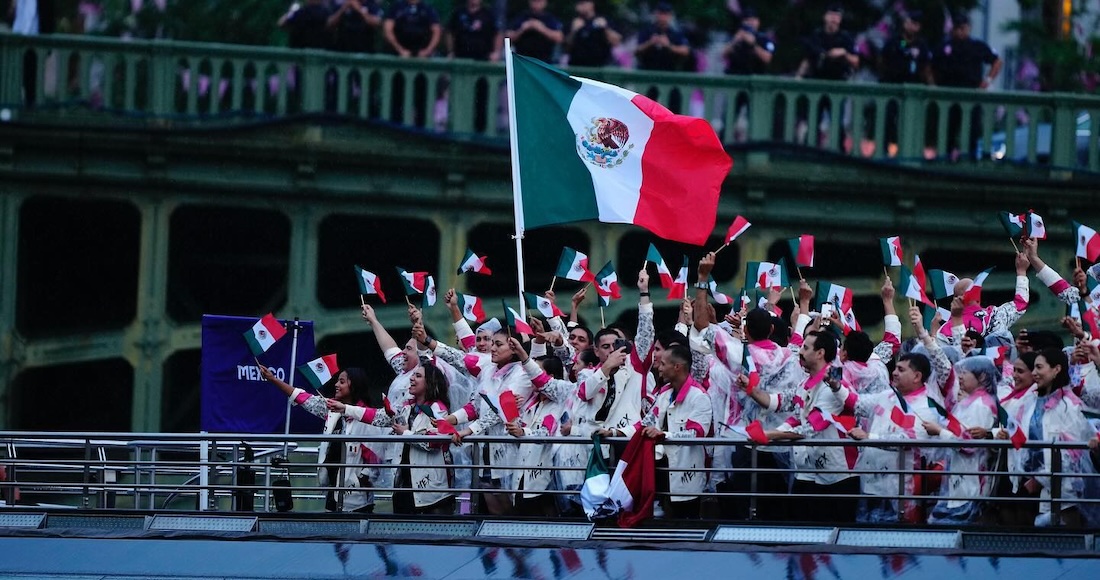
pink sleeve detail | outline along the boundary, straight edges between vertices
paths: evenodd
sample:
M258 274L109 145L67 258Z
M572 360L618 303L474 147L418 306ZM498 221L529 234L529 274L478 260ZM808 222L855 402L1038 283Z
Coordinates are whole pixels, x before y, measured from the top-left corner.
M551 377L547 373L543 372L538 376L531 380L533 384L536 389L541 389L550 381Z
M697 437L701 438L705 437L705 433L701 425L694 421L689 419L685 423L685 429L695 432Z
M849 388L849 393L848 397L844 400L844 411L850 413L855 411L856 405L858 401L858 397L854 390Z
M478 416L477 410L473 403L467 403L463 408L467 415L467 416L471 421L477 418Z
M801 424L800 420L793 416L791 416L784 422L791 427L797 427Z
M469 349L473 348L476 344L476 338L473 336L464 336L460 338L460 343L464 349Z
M804 337L800 334L796 333L791 336L789 343L790 344L801 347L804 341Z
M642 429L643 428L641 422L642 421L637 421L634 425L633 427L635 431L638 431Z
M1056 296L1070 287L1070 285L1063 279L1059 277L1055 282L1048 286L1051 292L1055 294Z
M365 423L372 423L377 415L378 410L372 407L368 407L364 409L363 417L361 421Z
M295 396L294 402L299 405L303 404L312 396L307 393L303 391L296 397Z

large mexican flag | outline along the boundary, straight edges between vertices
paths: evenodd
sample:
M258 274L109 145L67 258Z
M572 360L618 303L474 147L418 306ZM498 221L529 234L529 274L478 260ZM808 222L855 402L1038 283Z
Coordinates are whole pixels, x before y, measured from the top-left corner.
M616 86L572 76L536 60L517 55L510 55L515 120L513 150L520 179L517 220L520 231L543 226L595 219L603 222L636 224L665 239L703 245L714 229L720 187L732 164L714 131L706 120L674 114L651 99Z

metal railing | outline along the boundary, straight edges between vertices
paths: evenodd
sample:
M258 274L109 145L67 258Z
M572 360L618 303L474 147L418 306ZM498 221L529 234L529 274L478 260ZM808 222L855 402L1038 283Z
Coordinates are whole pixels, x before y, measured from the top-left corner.
M438 436L359 436L294 435L295 446L289 462L277 467L271 461L283 451L283 435L171 434L0 432L0 441L7 454L0 462L8 468L8 481L0 482L0 499L12 498L11 489L20 488L24 504L46 499L56 507L143 510L251 511L251 502L241 505L241 497L261 496L256 511L274 511L273 493L288 488L274 484L273 479L285 477L295 481L291 489L300 511L323 511L326 491L363 491L359 488L316 485L316 444L326 441L386 442L391 443L448 442L450 438ZM747 491L702 491L698 496L720 500L743 498L750 504L749 519L755 518L757 504L761 499L807 497L789 493L767 493L757 488L758 476L775 472L790 478L797 473L833 473L837 471L757 468L756 455L765 447L727 438L664 440L663 445L701 445L730 450L732 446L746 446L753 455L750 468L737 470L750 475ZM940 449L977 448L995 452L1011 449L1009 442L989 440L948 441L932 440L810 440L783 442L783 446L882 448L899 451ZM1085 443L1049 442L1026 442L1024 448L1050 450L1049 501L1055 524L1066 499L1061 496L1063 478L1098 479L1100 474L1075 472L1062 465L1062 451L1089 452ZM590 439L578 437L510 437L470 436L464 442L470 445L470 463L457 463L449 469L470 471L470 483L479 481L481 445L493 443L593 445ZM992 469L975 472L913 468L910 455L898 452L898 466L887 475L983 475L987 477L1032 476L1026 473ZM907 490L904 477L899 477L898 493L886 496L844 494L817 496L821 500L867 498L933 503L942 496L917 494ZM449 488L450 493L465 496L476 506L479 493L496 492L473 484ZM951 499L1013 503L1038 500L981 495ZM735 471L727 467L703 467L685 470L705 474ZM382 501L401 488L375 487L371 489ZM881 470L844 469L845 475L884 474ZM1071 500L1078 505L1100 505L1100 496ZM242 483L237 477L244 472L254 473L257 484ZM549 489L543 492L552 495L576 495L577 490ZM544 469L563 471L584 471L584 466L564 467L554 465ZM392 463L354 465L394 469ZM493 465L497 469L525 469L520 465ZM353 467L349 464L330 464L334 467Z
M9 117L29 123L47 113L72 122L95 120L121 124L125 118L167 126L286 116L304 113L332 113L473 138L505 139L507 134L503 65L444 59L401 59L389 56L168 41L138 41L71 35L24 36L0 33L0 105ZM817 147L853 157L916 163L936 159L983 158L1046 165L1054 169L1100 171L1100 98L1079 94L992 92L919 86L813 81L771 76L740 77L606 69L574 69L576 74L616 84L647 95L676 111L710 120L725 143L770 142Z

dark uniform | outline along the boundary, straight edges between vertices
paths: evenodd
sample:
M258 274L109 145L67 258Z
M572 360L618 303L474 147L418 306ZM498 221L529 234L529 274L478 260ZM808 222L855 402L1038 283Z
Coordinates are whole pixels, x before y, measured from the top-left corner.
M938 84L945 87L979 88L984 78L984 65L993 63L999 58L996 52L984 42L973 38L959 39L952 38L941 46L936 52L933 59L933 64Z
M439 17L434 8L422 2L411 3L406 1L402 1L394 4L386 14L386 19L394 21L393 28L394 36L400 45L414 54L427 47L431 43L433 25L439 24Z
M349 11L342 14L337 25L336 36L334 47L336 51L358 53L375 53L377 48L377 28L367 24L362 15ZM382 7L373 0L360 0L361 7L375 17L381 18L384 14Z
M810 65L809 77L824 80L847 80L854 70L846 57L832 58L827 56L828 52L836 48L843 48L850 54L855 54L854 41L848 31L840 30L833 34L827 34L824 30L819 28L805 40L806 58Z
M932 57L931 51L924 39L919 37L911 41L907 40L899 34L887 41L881 52L882 64L880 74L880 82L893 84L908 83L924 83L923 71L931 63Z
M495 41L499 28L491 10L483 6L476 11L472 13L463 6L453 12L447 26L453 39L454 57L484 61L488 60L495 47Z
M548 63L552 62L556 43L539 32L532 30L527 30L515 39L514 44L516 53L525 56L538 59ZM563 30L563 25L557 18L547 12L536 14L528 11L523 13L513 21L510 30L518 31L524 22L531 19L535 19L539 21L550 30L559 31Z
M746 28L745 31L752 33L755 39L755 44L750 44L746 42L740 42L734 45L727 64L726 73L732 75L748 75L763 74L767 72L767 65L760 59L755 50L756 45L761 47L771 54L775 54L775 44L765 35L757 31L752 31Z
M576 30L570 30L569 34L573 36L569 51L569 65L574 66L583 66L598 67L607 65L611 61L612 48L607 39L606 28L612 28L609 22L607 27L597 27L593 23L598 16L584 21L583 26Z
M685 60L663 47L654 46L649 48L637 56L639 70L677 71L682 69ZM656 26L649 25L639 33L637 44L642 45L658 34L666 34L672 46L688 46L687 37L678 29L671 27L664 31L658 30Z
M291 15L285 22L288 29L288 45L292 48L305 48L326 49L331 47L332 38L327 26L327 20L332 13L325 4L314 4L310 3L302 6Z

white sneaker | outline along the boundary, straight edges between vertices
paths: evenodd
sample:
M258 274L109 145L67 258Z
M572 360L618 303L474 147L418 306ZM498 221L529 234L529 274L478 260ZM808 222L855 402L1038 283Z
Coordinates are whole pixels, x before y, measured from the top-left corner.
M1049 527L1052 525L1051 518L1051 512L1041 513L1037 515L1034 521L1034 525L1037 527Z
M654 502L653 508L653 512L654 518L663 518L665 514L659 502Z

